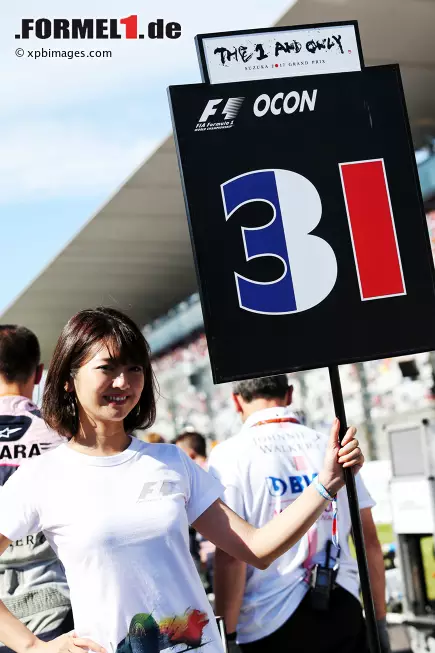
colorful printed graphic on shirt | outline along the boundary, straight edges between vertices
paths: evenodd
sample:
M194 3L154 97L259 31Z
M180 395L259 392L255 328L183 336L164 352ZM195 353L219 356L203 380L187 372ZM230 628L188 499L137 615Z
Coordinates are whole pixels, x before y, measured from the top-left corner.
M198 610L190 609L180 616L167 617L157 623L151 614L141 613L135 615L131 622L128 634L117 646L116 653L155 653L167 649L171 649L175 652L180 653L197 649L209 642L203 641L203 632L205 627L209 622L207 614Z

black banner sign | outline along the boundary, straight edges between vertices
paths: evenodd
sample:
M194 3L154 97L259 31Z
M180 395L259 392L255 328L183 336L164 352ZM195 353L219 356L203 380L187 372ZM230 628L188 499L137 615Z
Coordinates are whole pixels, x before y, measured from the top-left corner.
M178 86L169 89L175 131L214 380L220 382L398 355L435 349L435 300L433 264L398 65L372 67L358 72L226 84Z

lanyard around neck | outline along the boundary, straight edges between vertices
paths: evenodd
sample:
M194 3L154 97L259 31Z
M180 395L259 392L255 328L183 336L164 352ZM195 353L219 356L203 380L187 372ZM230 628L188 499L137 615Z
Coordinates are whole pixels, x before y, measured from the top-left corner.
M288 417L284 417L282 418L274 418L257 422L250 427L254 427L259 426L270 424L285 423L291 423L300 424L300 423L296 418Z

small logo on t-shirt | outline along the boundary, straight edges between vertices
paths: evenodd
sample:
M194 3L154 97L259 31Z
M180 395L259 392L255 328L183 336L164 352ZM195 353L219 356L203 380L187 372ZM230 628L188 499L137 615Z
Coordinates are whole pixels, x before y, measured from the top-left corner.
M1 415L0 418L0 442L12 442L21 439L26 433L32 422L31 418L27 416Z
M171 495L175 493L177 484L173 481L169 481L165 480L161 481L149 481L144 483L142 490L138 499L138 502L154 499L161 498L165 496Z
M12 429L8 427L7 427L0 431L0 438L3 438L10 439L12 434L22 431L20 430L22 429L18 428Z

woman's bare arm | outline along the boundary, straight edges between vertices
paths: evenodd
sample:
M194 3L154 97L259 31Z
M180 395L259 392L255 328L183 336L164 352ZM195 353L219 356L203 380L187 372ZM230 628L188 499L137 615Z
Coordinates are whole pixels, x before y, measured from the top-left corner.
M38 638L8 610L2 601L0 601L0 641L7 646L20 653L24 653L32 648ZM0 555L2 555L12 541L0 534Z
M9 611L0 599L0 641L17 653L84 653L84 650L93 651L96 653L106 653L105 649L91 640L86 638L78 638L72 635L66 634L59 637L49 642L43 642L34 634L18 619ZM0 533L0 556L12 542Z
M213 503L193 524L194 528L218 547L233 557L261 569L265 569L277 558L299 541L325 510L328 504L327 500L323 499L313 486L309 486L294 503L260 529L254 527L242 519L220 500Z
M193 524L194 528L219 548L234 558L264 570L277 558L299 541L325 510L329 502L325 500L312 484L289 506L261 528L256 528L241 518L220 500L215 501ZM320 482L334 495L344 484L342 467L353 467L357 472L364 460L355 436L356 431L353 427L349 429L341 445L338 442L339 425L337 420L333 426L325 457L324 466L319 476Z

